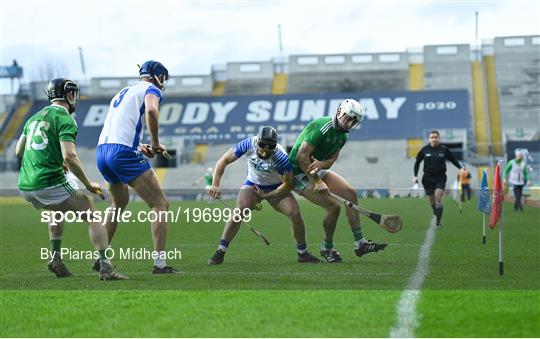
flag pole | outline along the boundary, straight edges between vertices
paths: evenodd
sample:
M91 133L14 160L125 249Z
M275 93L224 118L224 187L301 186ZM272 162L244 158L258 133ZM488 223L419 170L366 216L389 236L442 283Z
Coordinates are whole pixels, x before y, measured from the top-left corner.
M503 221L502 211L501 209L501 214L499 230L499 274L501 277L504 273L504 261L503 252L504 248L503 233L503 226L504 222Z
M486 213L483 213L483 242L484 246L486 243Z
M503 218L503 209L502 205L503 203L501 201L500 213L500 217L499 236L499 274L501 277L504 273L504 256L503 252L504 248L503 227L504 223ZM499 169L502 162L503 161L498 161Z

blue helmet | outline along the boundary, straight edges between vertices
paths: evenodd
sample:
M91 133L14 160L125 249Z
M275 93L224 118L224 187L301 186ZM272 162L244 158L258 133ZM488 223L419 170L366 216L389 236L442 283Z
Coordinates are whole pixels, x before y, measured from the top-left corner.
M142 64L139 68L139 77L150 77L156 81L156 85L162 89L164 89L166 83L170 78L168 70L164 66L163 64L157 61L152 60L148 60Z

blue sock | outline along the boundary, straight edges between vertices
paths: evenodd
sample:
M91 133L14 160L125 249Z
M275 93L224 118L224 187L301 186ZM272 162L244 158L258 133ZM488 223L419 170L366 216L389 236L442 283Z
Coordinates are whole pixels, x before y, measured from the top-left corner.
M221 239L219 245L218 244L218 249L222 250L222 251L226 252L229 245L229 242L223 239Z
M297 252L303 254L301 253L306 253L307 251L307 244L303 243L305 244L297 244Z

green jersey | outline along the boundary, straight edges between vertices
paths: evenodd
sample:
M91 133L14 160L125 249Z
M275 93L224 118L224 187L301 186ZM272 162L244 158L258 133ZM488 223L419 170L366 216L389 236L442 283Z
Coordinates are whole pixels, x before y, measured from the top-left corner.
M42 189L55 186L66 182L63 169L63 158L61 150L60 141L67 141L75 143L78 128L75 121L66 109L60 106L47 106L32 116L26 123L23 129L23 133L26 137L26 142L19 177L18 185L19 189L28 191Z
M289 156L293 169L295 175L299 174L303 172L300 168L297 159L297 153L304 141L314 147L314 149L311 155L317 160L322 161L327 159L338 151L344 146L348 139L348 133L337 130L334 126L332 117L321 117L309 123L304 129L298 137L293 148L292 149Z
M213 177L210 173L209 175L205 175L204 178L205 181L207 186L212 186L213 178Z

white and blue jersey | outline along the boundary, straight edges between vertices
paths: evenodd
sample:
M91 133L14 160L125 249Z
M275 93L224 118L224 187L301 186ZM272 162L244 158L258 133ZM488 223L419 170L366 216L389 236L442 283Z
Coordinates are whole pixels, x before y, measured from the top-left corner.
M113 97L110 103L108 112L99 138L98 145L105 144L120 144L136 149L143 137L143 125L145 109L145 99L146 95L151 94L155 95L161 103L162 93L156 86L149 82L141 81L133 85L124 88Z
M248 165L247 179L245 184L251 186L255 184L264 190L277 188L282 183L281 176L292 171L292 166L284 149L281 145L277 145L275 150L271 157L267 159L261 159L257 154L257 137L251 137L243 140L233 147L234 154L239 158L244 155L246 156Z
M113 184L120 183L130 183L150 168L148 161L138 149L143 135L143 125L145 109L145 95L155 95L161 103L162 92L150 82L141 81L133 85L124 88L113 97L100 135L96 152L97 167L106 181Z

